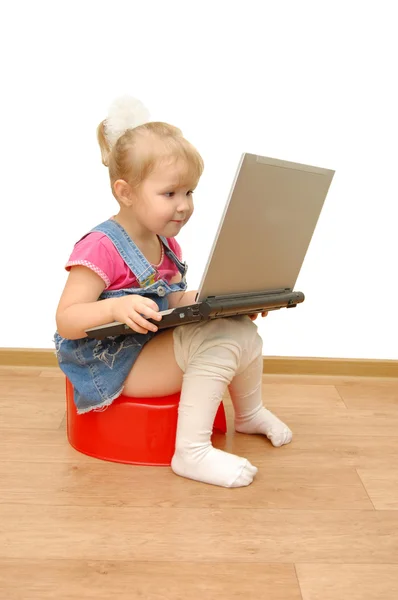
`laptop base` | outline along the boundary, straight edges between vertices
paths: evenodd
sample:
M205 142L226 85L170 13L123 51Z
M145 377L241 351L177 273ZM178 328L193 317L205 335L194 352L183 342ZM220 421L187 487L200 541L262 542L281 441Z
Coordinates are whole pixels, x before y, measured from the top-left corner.
M268 292L255 294L245 294L226 296L208 297L205 301L186 306L174 308L161 312L162 318L161 322L148 319L148 321L156 324L159 330L182 325L213 319L258 313L285 308L293 308L304 301L304 293L285 290L272 293ZM131 328L119 321L86 330L87 337L101 340L110 336L137 334Z

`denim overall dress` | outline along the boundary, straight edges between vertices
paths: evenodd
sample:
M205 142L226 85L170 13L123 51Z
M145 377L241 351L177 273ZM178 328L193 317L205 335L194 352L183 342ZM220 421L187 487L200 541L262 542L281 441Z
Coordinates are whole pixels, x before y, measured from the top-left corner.
M94 409L103 409L112 403L122 392L125 380L144 345L158 333L150 332L146 334L133 333L128 335L110 336L101 341L85 337L75 340L66 339L55 333L54 342L59 366L74 387L74 400L78 413L84 413ZM138 280L140 287L103 291L98 300L136 294L150 298L155 301L161 311L168 308L168 296L171 292L186 291L186 264L181 262L169 246L166 238L161 237L165 253L175 264L182 277L181 282L170 284L161 278L156 270L146 259L124 229L115 220L109 220L90 230L103 233L110 239L125 262Z

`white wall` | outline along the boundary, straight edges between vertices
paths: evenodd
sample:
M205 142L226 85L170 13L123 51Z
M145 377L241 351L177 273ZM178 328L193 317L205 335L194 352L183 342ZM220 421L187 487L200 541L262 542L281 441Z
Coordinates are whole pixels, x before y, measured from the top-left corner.
M127 92L142 98L156 118L177 124L204 155L206 170L196 196L196 214L179 238L190 266L190 287L196 287L242 150L335 169L335 178L296 287L307 295L304 304L293 310L273 313L260 325L265 355L398 358L396 213L397 193L397 125L396 58L398 54L392 2L273 2L159 1L93 2L81 0L77 2L4 2L0 16L2 65L0 187L2 200L0 345L4 347L51 347L56 306L67 275L62 269L77 238L117 210L95 140L95 129L113 97Z

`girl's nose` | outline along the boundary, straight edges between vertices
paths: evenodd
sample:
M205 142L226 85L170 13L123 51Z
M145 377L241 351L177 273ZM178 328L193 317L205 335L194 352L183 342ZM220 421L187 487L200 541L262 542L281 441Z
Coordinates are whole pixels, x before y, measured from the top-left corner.
M191 203L190 198L184 196L180 201L177 208L177 211L181 213L186 213L190 211Z

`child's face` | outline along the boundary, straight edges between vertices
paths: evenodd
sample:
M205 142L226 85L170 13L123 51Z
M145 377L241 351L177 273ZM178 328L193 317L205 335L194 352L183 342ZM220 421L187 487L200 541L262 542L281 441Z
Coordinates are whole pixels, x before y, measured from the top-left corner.
M134 210L142 223L146 228L154 233L168 237L175 237L193 214L193 201L192 197L194 186L190 187L184 181L184 164L177 162L170 164L161 164L144 180L137 191L134 206Z

